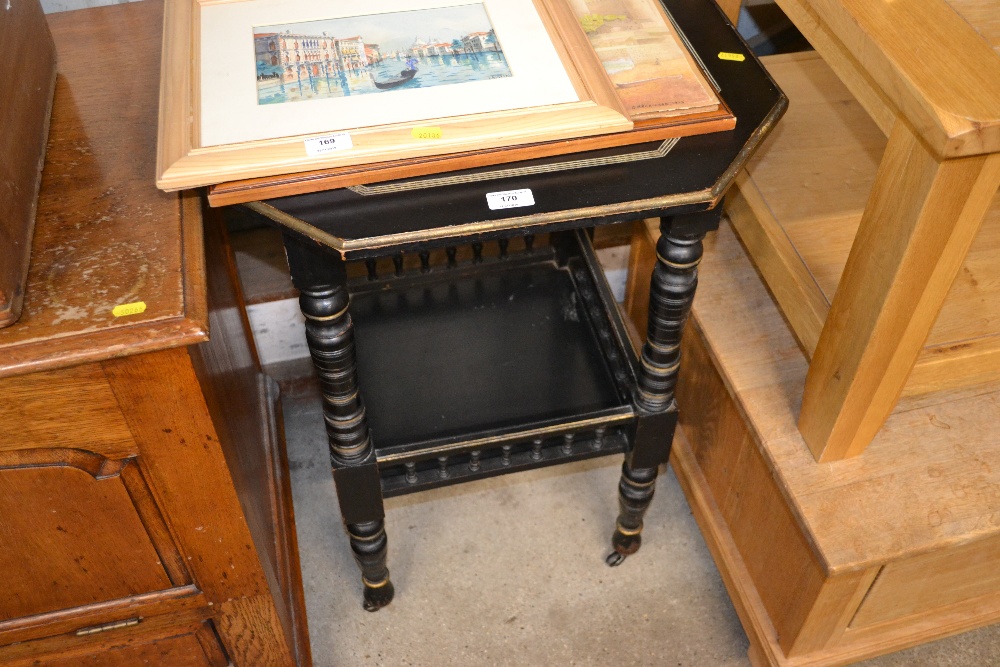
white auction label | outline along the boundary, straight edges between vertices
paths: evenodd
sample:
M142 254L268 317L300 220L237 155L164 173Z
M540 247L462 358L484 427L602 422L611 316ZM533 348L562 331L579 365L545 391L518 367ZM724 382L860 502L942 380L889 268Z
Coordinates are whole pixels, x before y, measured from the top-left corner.
M307 154L311 157L322 155L330 152L349 149L353 148L353 142L350 133L346 132L340 132L324 136L308 139L304 141Z
M498 210L536 205L531 189L516 190L488 193L486 196L488 205L491 210Z

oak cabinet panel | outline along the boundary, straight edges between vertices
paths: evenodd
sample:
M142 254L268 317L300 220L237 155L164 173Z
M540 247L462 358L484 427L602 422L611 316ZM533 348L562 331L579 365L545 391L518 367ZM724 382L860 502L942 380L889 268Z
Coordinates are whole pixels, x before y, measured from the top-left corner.
M179 667L226 667L230 662L211 621L199 621L189 618L181 625L160 619L146 620L135 618L128 621L104 626L105 630L94 629L94 634L73 634L33 641L4 650L0 647L0 662L6 667L130 667L150 666Z
M117 599L170 588L174 585L144 523L156 525L156 516L142 520L133 495L143 498L145 489L141 477L134 478L132 494L121 473L137 464L133 460L115 461L73 450L12 451L0 456L0 586L6 593L0 597L0 621ZM171 544L160 544L160 549L169 552Z
M119 408L108 382L99 366L87 365L61 371L44 372L0 379L0 392L6 399L0 402L0 451L30 447L69 447L87 450L106 456L121 457L135 452L134 441L125 422L118 413Z
M170 638L152 641L138 646L125 646L81 657L59 658L44 663L50 667L132 667L138 665L169 665L173 667L223 667L229 663L213 660L199 643L194 635L189 634Z

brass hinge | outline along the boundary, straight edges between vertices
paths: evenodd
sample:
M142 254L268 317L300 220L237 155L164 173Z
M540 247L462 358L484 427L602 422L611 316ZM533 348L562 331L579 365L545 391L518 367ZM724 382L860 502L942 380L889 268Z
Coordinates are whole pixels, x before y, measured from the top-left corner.
M138 625L142 619L140 618L135 618L111 623L102 625L84 628L76 631L76 636L85 636Z

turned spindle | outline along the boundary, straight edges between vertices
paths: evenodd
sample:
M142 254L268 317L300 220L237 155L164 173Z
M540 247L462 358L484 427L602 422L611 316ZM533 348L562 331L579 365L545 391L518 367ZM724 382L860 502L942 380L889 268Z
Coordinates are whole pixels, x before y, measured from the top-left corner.
M543 440L540 438L533 440L532 447L531 459L536 461L541 460L542 456L542 452Z
M595 429L594 439L592 444L593 450L598 450L602 449L606 432L606 426L601 426Z

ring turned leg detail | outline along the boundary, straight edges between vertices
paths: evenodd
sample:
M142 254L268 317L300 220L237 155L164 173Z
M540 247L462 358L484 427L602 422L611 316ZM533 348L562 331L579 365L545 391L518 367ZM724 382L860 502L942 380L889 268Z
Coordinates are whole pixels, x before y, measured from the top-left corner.
M707 232L717 228L721 214L720 205L709 212L661 219L656 264L652 273L647 336L642 349L635 398L638 416L631 439L631 449L626 456L619 485L619 514L612 540L613 551L606 559L607 565L616 566L640 548L644 516L653 498L659 465L668 461L677 419L674 391L679 373L681 335L694 298L697 282L697 269L703 254L702 241Z
M285 245L293 280L300 293L300 306L306 321L306 334L309 350L320 381L324 414L334 478L342 516L356 562L361 570L364 589L364 609L375 612L392 601L394 593L387 566L387 543L381 487L374 448L358 383L353 324L349 311L350 298L346 285L346 270L343 260L291 235L285 234Z

